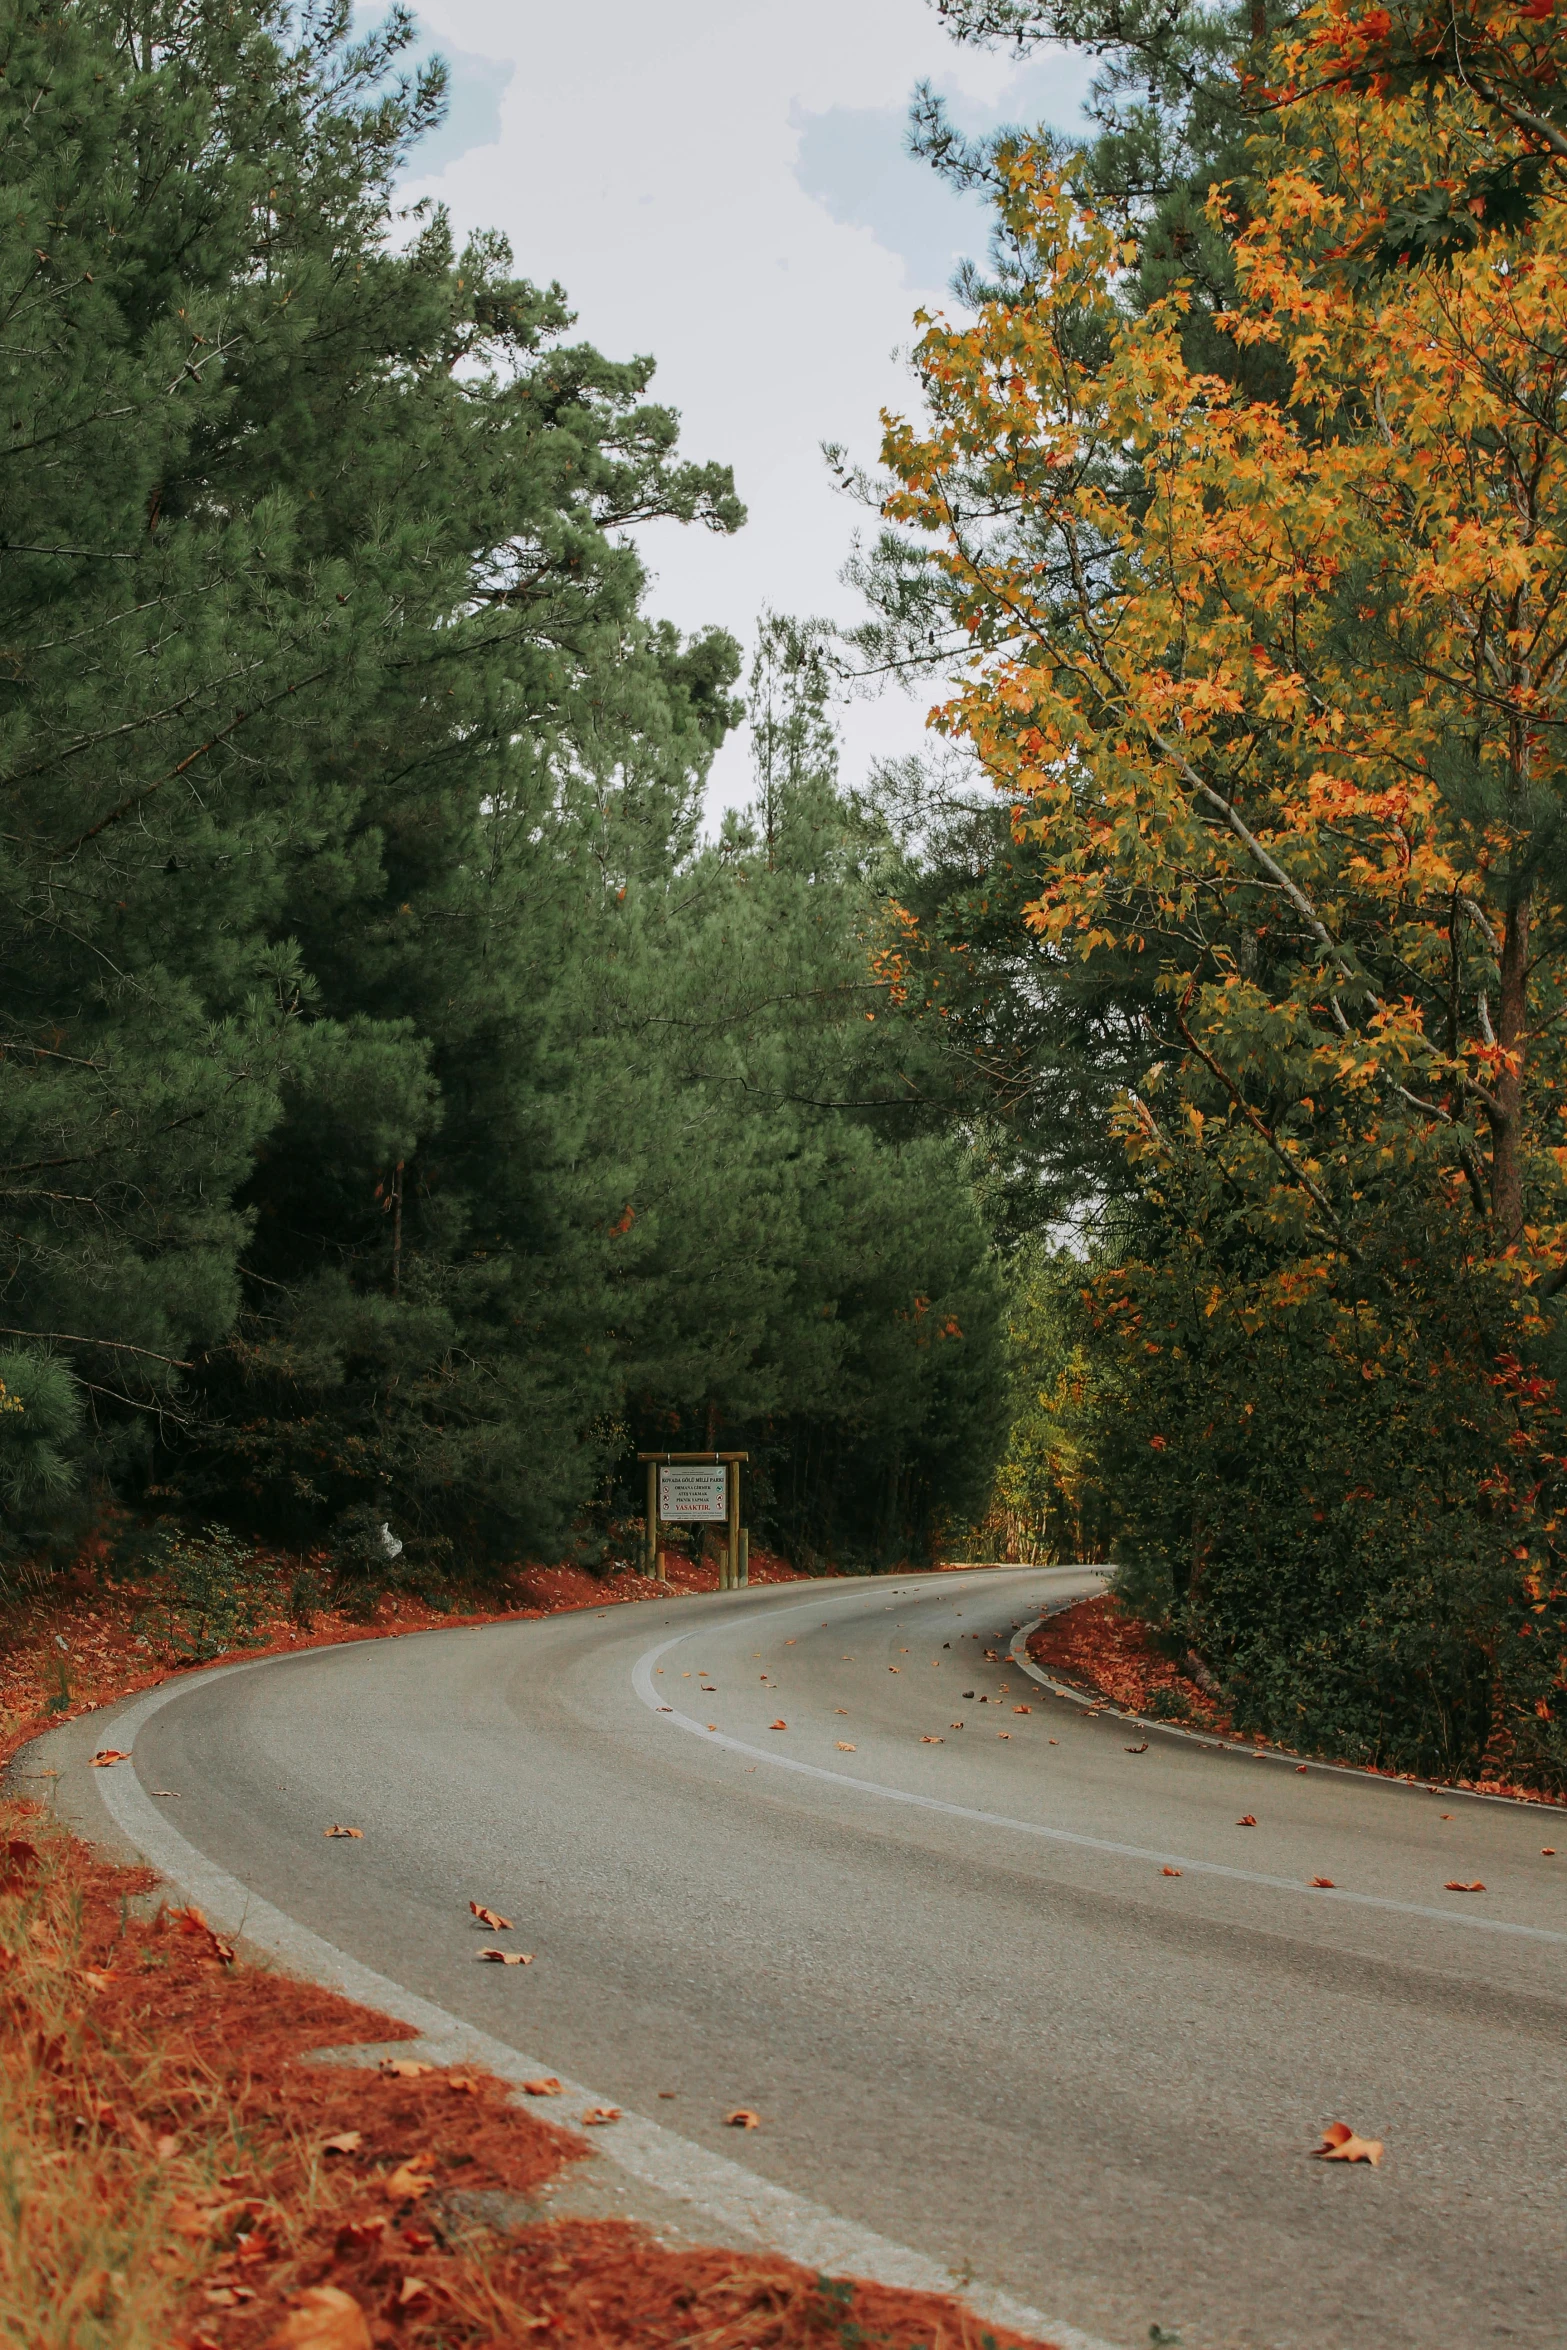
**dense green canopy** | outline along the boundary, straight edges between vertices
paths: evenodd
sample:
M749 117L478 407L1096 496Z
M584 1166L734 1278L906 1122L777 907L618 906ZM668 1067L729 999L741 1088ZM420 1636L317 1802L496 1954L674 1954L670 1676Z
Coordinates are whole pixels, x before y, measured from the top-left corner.
M70 1488L195 1509L300 1542L389 1510L421 1558L561 1546L643 1433L696 1425L759 1446L762 1500L797 1539L897 1552L985 1477L997 1304L960 1145L903 1129L896 1050L865 1017L881 841L855 825L823 739L769 783L758 820L702 846L697 816L711 755L737 716L738 648L718 630L686 640L646 615L636 528L660 516L728 532L744 520L727 468L682 459L674 414L647 400L652 361L614 362L573 341L563 293L518 281L498 236L456 247L443 214L395 212L401 157L442 105L441 69L400 74L410 20L352 40L347 0L306 8L163 0L132 9L11 14L0 55L0 292L8 322L0 547L0 930L8 979L0 1045L0 1160L6 1231L0 1468L21 1542ZM788 665L767 691L810 692Z

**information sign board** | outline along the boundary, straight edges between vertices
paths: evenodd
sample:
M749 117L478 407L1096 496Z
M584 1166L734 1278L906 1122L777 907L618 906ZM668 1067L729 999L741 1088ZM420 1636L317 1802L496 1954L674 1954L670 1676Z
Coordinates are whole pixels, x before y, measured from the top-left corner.
M724 1521L728 1513L726 1468L721 1465L660 1465L658 1512L660 1519L673 1522Z

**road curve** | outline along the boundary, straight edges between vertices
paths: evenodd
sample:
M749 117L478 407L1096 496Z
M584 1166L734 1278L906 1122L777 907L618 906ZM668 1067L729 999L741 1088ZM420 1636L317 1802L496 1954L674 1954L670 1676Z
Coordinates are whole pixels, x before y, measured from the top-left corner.
M1559 1815L1312 1772L1154 1737L1046 1695L1006 1659L1015 1629L1090 1580L1077 1570L1010 1570L787 1586L315 1651L163 1691L135 1740L135 1774L200 1854L338 1950L507 2044L830 2210L1113 2343L1143 2344L1153 2323L1180 2332L1187 2350L1453 2350L1567 2341L1563 2196L1567 2142L1567 1859L1541 1856ZM470 1898L514 1918L530 1969L478 1966ZM1342 2118L1389 2147L1380 2171L1310 2161L1321 2124ZM742 2140L722 2122L735 2105L756 2107L765 2126ZM326 1841L332 1821L360 1826L363 1841ZM108 1775L82 1774L83 1804Z

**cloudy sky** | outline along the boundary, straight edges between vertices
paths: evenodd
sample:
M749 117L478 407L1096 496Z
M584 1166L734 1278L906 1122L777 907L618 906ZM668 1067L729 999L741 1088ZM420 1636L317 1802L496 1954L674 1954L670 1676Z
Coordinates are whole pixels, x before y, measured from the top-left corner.
M922 76L943 89L966 130L1020 120L1075 124L1088 73L1071 55L1014 61L953 49L926 0L605 0L569 9L545 0L423 0L419 22L453 72L449 120L418 155L406 193L445 202L459 231L488 224L506 231L523 274L563 283L579 315L579 332L612 355L655 354L655 394L681 411L686 452L731 462L751 521L732 541L660 526L643 543L656 579L653 608L688 629L716 621L748 640L761 607L854 619L857 601L837 578L862 515L835 491L819 452L826 439L873 459L881 407L907 405L912 312L940 301L957 260L984 251L985 216L977 202L952 195L903 149L908 94ZM924 709L897 694L843 711L846 772L919 743ZM749 796L749 749L742 733L719 755L710 810Z

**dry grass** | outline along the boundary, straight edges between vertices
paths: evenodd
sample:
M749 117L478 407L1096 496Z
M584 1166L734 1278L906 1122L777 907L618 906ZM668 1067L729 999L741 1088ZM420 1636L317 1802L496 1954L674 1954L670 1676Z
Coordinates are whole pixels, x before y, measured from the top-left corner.
M508 2086L480 2072L417 2068L408 2074L306 2061L314 2050L405 2037L401 2027L322 1990L237 1961L197 1914L159 1904L149 1872L113 1867L14 1803L0 1803L0 2004L7 2060L0 2070L0 2345L25 2350L375 2350L518 2350L542 2337L566 2350L917 2350L1006 2350L1022 2337L988 2334L956 2300L821 2279L785 2259L707 2249L669 2251L627 2222L554 2222L500 2237L464 2214L472 2193L529 2194L580 2153L580 2141L514 2103Z

